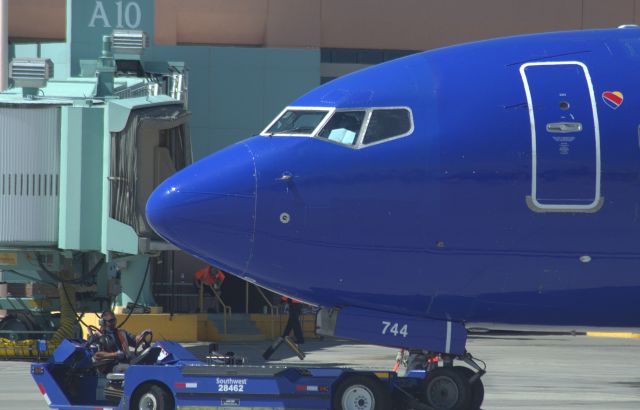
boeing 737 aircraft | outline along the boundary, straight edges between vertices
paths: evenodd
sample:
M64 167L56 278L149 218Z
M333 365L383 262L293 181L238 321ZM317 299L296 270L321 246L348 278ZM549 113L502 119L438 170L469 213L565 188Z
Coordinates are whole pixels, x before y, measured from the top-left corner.
M318 317L319 333L410 349L417 361L438 357L444 365L431 372L429 389L442 389L443 400L428 399L429 406L441 409L478 409L482 400L476 387L483 373L465 348L468 328L579 330L583 328L640 328L640 28L623 26L617 29L540 34L485 41L420 53L363 70L320 86L290 104L262 132L191 165L162 183L147 201L147 217L158 234L185 251L250 282L323 308ZM453 365L457 360L475 369L476 375Z

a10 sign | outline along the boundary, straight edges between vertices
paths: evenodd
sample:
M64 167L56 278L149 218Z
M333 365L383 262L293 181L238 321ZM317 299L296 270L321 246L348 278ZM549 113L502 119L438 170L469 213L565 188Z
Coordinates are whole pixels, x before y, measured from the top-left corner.
M115 16L108 14L103 1L96 1L94 9L87 27L117 28L138 29L142 21L142 9L138 3L134 1L127 2L119 1L115 1Z

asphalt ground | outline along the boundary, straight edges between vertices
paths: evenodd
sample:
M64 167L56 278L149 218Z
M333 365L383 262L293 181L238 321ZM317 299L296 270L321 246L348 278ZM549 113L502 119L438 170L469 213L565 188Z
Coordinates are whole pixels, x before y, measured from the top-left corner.
M640 340L576 336L511 335L507 336L488 335L470 337L467 347L472 354L486 362L488 372L483 378L486 391L483 409L536 409L582 409L605 410L640 409ZM389 369L393 366L396 351L392 349L332 340L310 341L303 345L307 357L302 363L284 344L274 355L271 363L280 364L329 365L376 369ZM30 376L28 362L0 361L0 409L15 409L36 410L48 408ZM246 357L250 364L263 364L261 354L269 346L268 342L220 344L220 352L233 351ZM206 353L206 344L186 344L198 355Z

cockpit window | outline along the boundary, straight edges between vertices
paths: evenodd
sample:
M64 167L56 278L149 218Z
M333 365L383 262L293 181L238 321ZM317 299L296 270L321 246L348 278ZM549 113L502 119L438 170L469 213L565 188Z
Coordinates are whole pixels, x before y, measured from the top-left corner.
M411 114L408 109L401 108L393 109L374 109L371 114L368 124L366 132L363 139L363 144L369 144L396 137L406 135L411 132L412 126Z
M271 135L275 134L296 135L311 135L329 112L329 110L308 110L291 109L284 111L264 133Z
M356 108L312 107L303 107L293 106L286 109L260 134L266 136L279 135L313 137L322 139L356 149L365 148L372 145L410 135L414 130L412 113L410 107L360 107Z
M335 113L318 134L318 138L325 138L329 140L347 145L356 145L365 116L365 110L361 110L359 111L339 111Z

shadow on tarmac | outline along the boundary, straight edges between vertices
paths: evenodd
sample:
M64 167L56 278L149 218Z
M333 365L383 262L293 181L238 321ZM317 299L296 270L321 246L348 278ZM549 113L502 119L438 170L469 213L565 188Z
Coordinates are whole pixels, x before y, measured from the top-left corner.
M219 343L219 353L223 354L231 352L246 359L247 364L255 365L260 364L281 364L278 362L293 360L287 365L292 365L307 366L304 360L299 360L296 354L284 342L279 348L271 357L269 361L265 361L262 355L267 348L273 343L266 339L263 343L259 344L255 342L246 343L240 342L231 343L227 342L223 342ZM325 338L324 340L309 340L300 346L301 350L306 353L314 352L346 344L358 345L358 342L336 339L329 339ZM185 347L200 360L205 360L208 353L208 343L203 342L202 344L186 344ZM323 362L323 366L327 366L344 367L349 365L341 362L327 363Z

